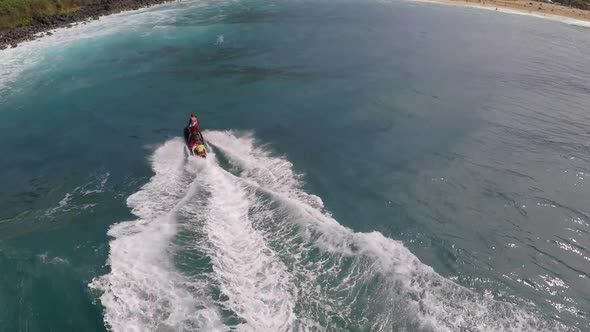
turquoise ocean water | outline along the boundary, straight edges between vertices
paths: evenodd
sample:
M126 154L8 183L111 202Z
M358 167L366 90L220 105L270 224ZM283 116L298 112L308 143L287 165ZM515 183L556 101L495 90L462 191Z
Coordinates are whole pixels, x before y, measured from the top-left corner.
M273 1L187 1L114 15L0 53L0 331L590 331L590 185L585 180L590 172L590 30L586 27L519 15L424 3L388 1ZM187 159L183 153L182 130L191 111L197 113L212 151L206 160Z

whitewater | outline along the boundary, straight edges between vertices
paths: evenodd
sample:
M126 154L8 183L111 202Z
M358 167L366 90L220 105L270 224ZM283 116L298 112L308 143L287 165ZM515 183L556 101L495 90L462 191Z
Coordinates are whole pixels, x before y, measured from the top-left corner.
M293 165L284 157L275 155L269 147L259 143L251 132L209 131L204 134L213 149L206 160L185 157L181 138L169 140L156 149L150 159L155 174L149 182L128 198L127 203L137 220L121 222L112 226L108 234L112 237L108 262L111 272L92 281L90 287L100 293L100 300L105 309L105 326L114 331L334 331L355 329L375 331L532 331L566 330L535 315L534 309L494 300L490 294L478 294L439 275L410 252L401 242L385 237L380 232L359 233L342 226L324 207L320 198L305 191L304 177L293 170Z

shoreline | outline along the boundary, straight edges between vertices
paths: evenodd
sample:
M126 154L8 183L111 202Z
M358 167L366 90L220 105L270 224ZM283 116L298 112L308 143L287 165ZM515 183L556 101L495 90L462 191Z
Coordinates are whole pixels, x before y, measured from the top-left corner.
M101 17L128 11L133 11L169 2L180 1L178 0L99 0L99 2L86 6L69 13L45 17L35 18L31 24L14 28L0 33L0 50L15 48L21 43L34 40L53 34L52 30L63 28L70 28L79 24L85 24ZM506 13L525 15L573 24L590 27L590 10L584 10L552 3L524 0L411 0L421 2L490 10Z
M549 19L568 23L572 23L590 27L590 10L586 10L560 5L556 3L551 3L527 0L416 0L420 2L435 3L463 7L482 9L522 15L529 15L535 17Z
M44 36L53 34L52 30L63 28L70 28L78 24L85 24L93 20L97 20L101 17L128 11L133 11L168 2L178 1L176 0L124 0L118 1L104 0L97 3L82 7L80 9L70 13L38 18L34 19L31 24L10 29L6 31L0 32L0 50L11 48L15 48L21 43L34 40Z

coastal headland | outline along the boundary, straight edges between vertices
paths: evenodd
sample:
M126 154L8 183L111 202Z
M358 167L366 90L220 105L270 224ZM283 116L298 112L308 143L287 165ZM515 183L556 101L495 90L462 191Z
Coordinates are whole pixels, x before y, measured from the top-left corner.
M174 0L0 0L0 49L15 47L21 42L34 39L46 34L50 34L53 29L68 27L75 23L96 19L102 16L129 10L134 10Z

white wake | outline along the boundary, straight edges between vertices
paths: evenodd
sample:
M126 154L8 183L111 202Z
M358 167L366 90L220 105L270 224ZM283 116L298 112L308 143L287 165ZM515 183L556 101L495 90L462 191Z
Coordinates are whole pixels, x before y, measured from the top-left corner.
M285 158L276 156L258 144L251 134L211 131L204 134L213 149L206 160L184 157L181 139L168 141L154 152L151 161L155 175L141 190L129 197L128 204L137 220L116 224L110 228L110 273L93 281L90 286L100 292L100 300L105 309L105 325L115 331L334 331L351 330L384 331L398 330L423 331L553 331L566 329L513 304L495 301L445 279L411 253L401 242L390 239L377 232L360 233L343 226L326 211L320 198L305 192L303 178L294 172L292 164Z

